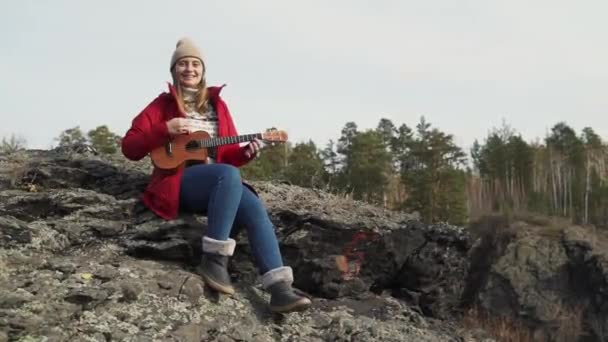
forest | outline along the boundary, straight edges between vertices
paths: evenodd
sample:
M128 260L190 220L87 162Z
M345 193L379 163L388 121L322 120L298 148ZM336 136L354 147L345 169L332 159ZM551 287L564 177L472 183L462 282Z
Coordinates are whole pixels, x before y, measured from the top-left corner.
M454 136L435 127L422 116L414 126L381 118L374 129L360 129L355 122L347 122L337 136L320 147L312 141L292 143L267 144L258 158L241 169L244 179L280 182L327 191L394 210L417 212L424 222L447 222L453 224L463 224L487 214L496 213L507 214L528 213L565 218L576 224L608 227L607 146L590 126L577 132L565 122L556 122L545 137L527 141L504 121L500 127L491 129L486 137L476 139L469 152L454 143ZM104 125L84 133L78 126L64 130L55 140L57 146L88 144L101 154L120 154L120 137ZM26 147L26 141L12 136L1 140L0 151L11 153Z

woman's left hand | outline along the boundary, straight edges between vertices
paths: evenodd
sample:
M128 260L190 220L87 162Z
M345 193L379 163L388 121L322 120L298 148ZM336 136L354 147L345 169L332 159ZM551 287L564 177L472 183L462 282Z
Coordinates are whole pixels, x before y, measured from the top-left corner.
M263 146L263 142L256 138L246 146L245 154L247 158L251 158L258 157L261 153L261 151L260 151Z

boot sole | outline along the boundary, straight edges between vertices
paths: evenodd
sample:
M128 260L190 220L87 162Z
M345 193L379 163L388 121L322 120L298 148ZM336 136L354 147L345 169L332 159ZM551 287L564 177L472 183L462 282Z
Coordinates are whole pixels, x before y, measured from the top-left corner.
M281 306L271 306L270 308L272 312L279 313L297 312L306 310L307 309L311 306L312 302L307 298L301 298L301 299L292 304Z
M226 285L216 281L203 272L200 272L201 277L202 277L204 282L212 289L225 294L232 295L236 292L235 291L234 288L230 285Z

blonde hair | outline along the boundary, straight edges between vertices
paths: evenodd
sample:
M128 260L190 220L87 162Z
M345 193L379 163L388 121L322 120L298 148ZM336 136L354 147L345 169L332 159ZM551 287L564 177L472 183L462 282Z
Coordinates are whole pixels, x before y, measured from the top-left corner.
M197 91L195 97L195 110L199 113L206 113L209 108L206 81L204 73L205 71L203 66L203 75L200 82L197 87ZM186 113L185 108L183 97L183 88L180 83L175 73L175 66L171 72L173 80L173 84L176 90L177 94L177 104L179 109L182 113Z

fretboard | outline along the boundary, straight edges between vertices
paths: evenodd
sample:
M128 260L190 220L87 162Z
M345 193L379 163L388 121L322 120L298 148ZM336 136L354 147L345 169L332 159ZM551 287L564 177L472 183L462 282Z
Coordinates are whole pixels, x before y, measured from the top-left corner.
M235 136L223 137L219 137L201 140L197 140L197 144L201 147L206 148L215 147L223 145L233 144L237 143L248 142L254 140L255 138L262 139L262 133L254 133L256 134L251 134Z

